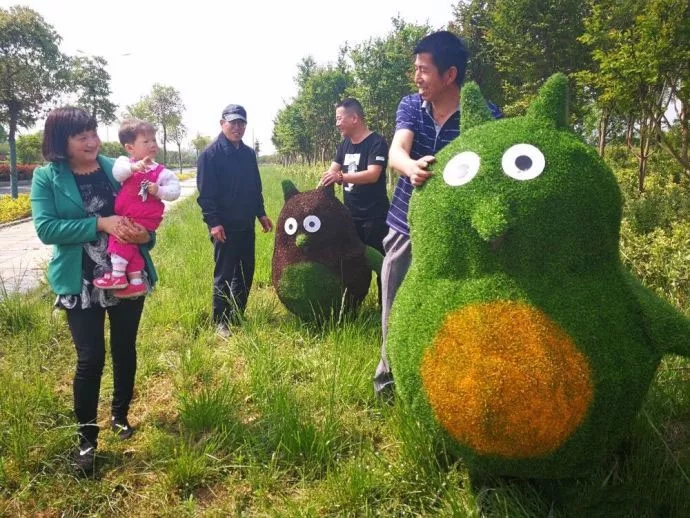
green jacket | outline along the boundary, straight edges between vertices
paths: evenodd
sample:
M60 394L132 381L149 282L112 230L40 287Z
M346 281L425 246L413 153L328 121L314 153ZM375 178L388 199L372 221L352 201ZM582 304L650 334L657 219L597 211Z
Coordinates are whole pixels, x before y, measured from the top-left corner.
M38 237L43 243L54 245L53 256L48 266L47 273L48 281L57 295L81 294L82 281L83 244L97 239L97 218L88 216L85 210L73 173L67 163L55 163L51 162L36 169L33 174L31 193L32 216ZM146 263L147 272L152 285L158 280L149 252L155 242L155 234L150 242L139 247ZM98 161L111 183L116 193L121 187L112 174L114 160L104 156L99 156Z

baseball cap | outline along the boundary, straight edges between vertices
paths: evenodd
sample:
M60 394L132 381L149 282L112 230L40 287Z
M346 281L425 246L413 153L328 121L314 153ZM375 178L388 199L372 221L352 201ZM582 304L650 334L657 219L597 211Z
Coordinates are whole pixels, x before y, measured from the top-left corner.
M242 106L235 104L230 104L225 107L222 113L222 119L229 122L236 120L242 120L247 123L247 119L246 110Z

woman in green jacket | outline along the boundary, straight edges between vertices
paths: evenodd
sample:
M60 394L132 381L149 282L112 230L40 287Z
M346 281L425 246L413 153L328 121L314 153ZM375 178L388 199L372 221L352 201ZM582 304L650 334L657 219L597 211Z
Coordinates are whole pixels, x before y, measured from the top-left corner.
M83 110L71 106L52 110L45 123L42 152L48 164L36 169L33 176L31 192L32 215L38 237L45 243L54 245L53 256L48 266L47 279L57 296L56 305L64 309L77 353L77 365L73 384L74 408L78 424L79 446L73 458L78 469L85 474L93 474L99 428L96 421L100 384L105 358L105 316L107 312L110 322L110 345L113 365L114 387L112 406L111 427L123 440L132 436L132 430L127 418L133 391L136 367L136 338L145 298L118 299L109 292L94 287L92 281L110 269L107 247L108 233L123 241L139 244L147 264L145 279L149 288L155 283L156 276L148 251L155 241L143 227L114 214L114 198L121 185L112 176L113 159L98 155L100 142L96 129L96 120Z

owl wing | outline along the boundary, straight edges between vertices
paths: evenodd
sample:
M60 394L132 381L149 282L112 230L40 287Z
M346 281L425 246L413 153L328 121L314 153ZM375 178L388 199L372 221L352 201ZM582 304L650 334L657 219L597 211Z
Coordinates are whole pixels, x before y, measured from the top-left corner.
M641 318L644 330L654 348L661 353L672 353L690 358L690 320L668 302L655 294L643 285L629 272L624 271L624 277L642 313Z

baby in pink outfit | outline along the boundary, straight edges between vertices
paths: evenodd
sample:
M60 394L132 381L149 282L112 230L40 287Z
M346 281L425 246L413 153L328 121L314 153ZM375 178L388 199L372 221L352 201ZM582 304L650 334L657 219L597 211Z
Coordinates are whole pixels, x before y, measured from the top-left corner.
M119 138L129 157L122 156L117 159L113 167L113 177L123 184L115 199L115 214L126 217L154 232L162 222L164 207L163 200L170 201L177 199L180 194L180 185L176 175L160 164L155 163L153 159L158 151L154 127L147 122L135 119L127 119L120 125ZM108 250L110 254L112 266L112 272L94 280L94 285L102 289L118 290L114 294L120 298L132 298L146 294L147 289L141 277L145 264L137 244L119 242L115 236L109 235Z

